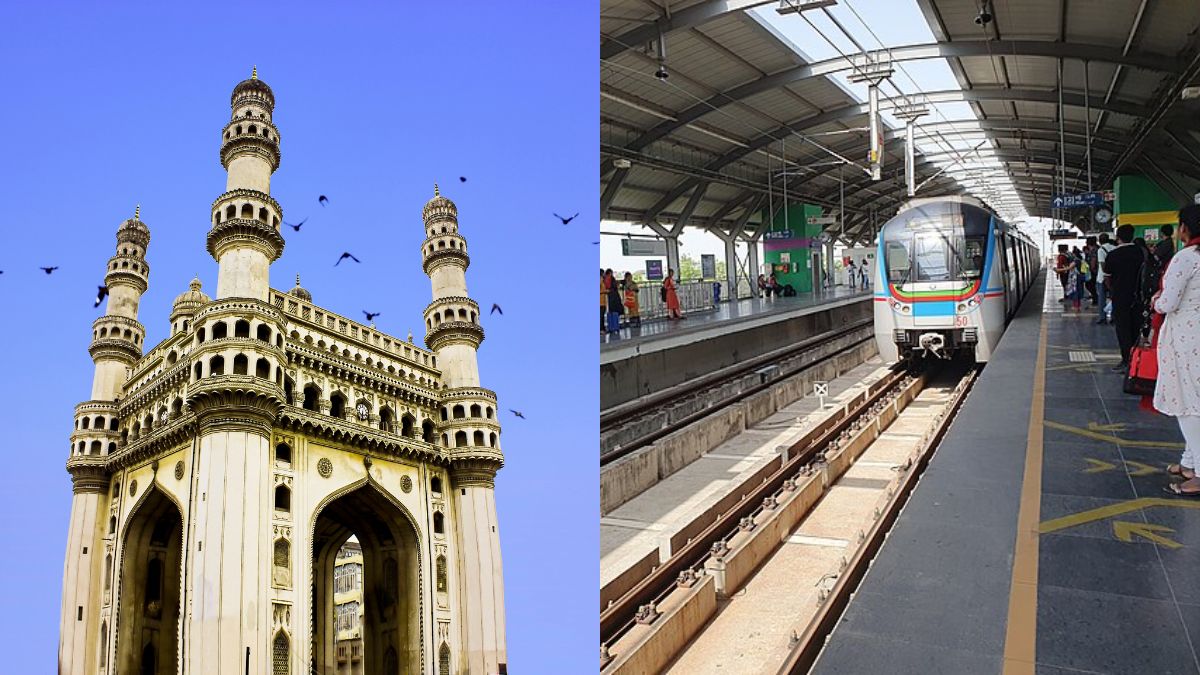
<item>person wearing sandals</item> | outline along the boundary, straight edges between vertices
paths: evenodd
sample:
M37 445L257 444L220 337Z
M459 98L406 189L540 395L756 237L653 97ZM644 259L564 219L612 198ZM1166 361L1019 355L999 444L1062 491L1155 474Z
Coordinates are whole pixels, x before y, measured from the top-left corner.
M1165 316L1158 342L1158 374L1153 404L1159 412L1176 417L1185 440L1185 448L1179 463L1170 465L1167 471L1183 482L1169 484L1164 490L1177 496L1200 497L1200 480L1196 472L1200 456L1200 205L1185 206L1179 213L1180 226L1176 232L1177 240L1185 247L1173 256L1163 276L1161 289L1152 299L1153 310Z

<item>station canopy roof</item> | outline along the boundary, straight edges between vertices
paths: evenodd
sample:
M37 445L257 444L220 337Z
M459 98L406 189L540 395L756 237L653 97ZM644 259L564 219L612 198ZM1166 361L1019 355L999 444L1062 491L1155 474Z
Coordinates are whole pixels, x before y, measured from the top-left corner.
M814 0L601 0L601 198L602 219L752 230L759 226L764 207L780 208L784 199L819 204L834 216L843 202L846 221L835 226L849 241L865 239L906 199L903 122L894 114L920 106L931 112L916 121L916 171L919 196L968 193L977 196L1010 220L1052 215L1051 194L1088 191L1089 142L1092 190L1110 189L1117 174L1142 173L1180 201L1190 201L1200 185L1200 100L1184 100L1183 89L1200 83L1200 14L1193 0L991 0L985 7L992 20L979 24L980 0L910 0L934 37L933 43L871 46L872 24L883 22L882 3L848 0L783 15L775 11ZM934 91L885 83L879 91L885 131L882 181L872 181L866 167L869 143L866 86L847 84L847 78L881 67L893 68L895 82L907 63L943 59L958 85ZM784 34L775 16L794 21L846 29L857 48L840 49L831 58L813 59ZM660 34L664 36L666 80L658 79ZM862 22L856 29L846 20L848 11Z

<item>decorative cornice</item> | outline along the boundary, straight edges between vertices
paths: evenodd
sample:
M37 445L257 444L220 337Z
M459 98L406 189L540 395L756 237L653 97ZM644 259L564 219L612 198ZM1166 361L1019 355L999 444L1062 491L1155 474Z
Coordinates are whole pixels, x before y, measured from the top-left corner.
M242 134L223 141L220 151L220 160L223 167L228 169L228 163L237 156L246 154L258 156L268 162L272 173L278 169L281 159L281 152L276 140L256 135Z
M469 268L470 260L469 256L464 249L437 249L434 253L430 253L424 250L424 258L422 268L425 274L428 275L435 269L440 266L446 264L460 264L464 272Z
M422 399L422 405L428 408L435 407L440 391L432 387L410 383L390 375L348 360L340 355L299 344L290 339L287 345L288 355L288 363L294 366L298 359L306 359L322 364L320 368L304 364L299 365L324 373L329 373L331 367L359 377L358 381L350 378L355 383L366 388L381 390L391 389L405 392Z
M149 434L131 442L106 458L109 471L114 472L141 465L151 458L162 456L174 451L182 444L188 442L196 436L199 429L195 415L186 413L169 421L167 426L157 428Z
M485 336L482 327L475 323L457 321L443 323L427 331L425 341L428 347L436 351L449 344L460 343L469 345L477 349Z
M267 302L254 298L244 298L230 297L211 302L203 306L195 315L195 323L202 323L210 319L217 318L227 313L231 315L243 315L247 313L257 314L270 320L280 328L284 327L284 314L281 309Z
M444 404L460 400L472 400L483 399L495 403L497 399L496 393L492 390L480 387L459 387L445 390L441 392L439 400Z
M502 457L496 452L497 457L471 457L455 455L451 459L451 479L454 487L479 487L494 488L494 482L496 474L503 465Z
M281 234L271 226L260 221L250 219L234 218L215 225L210 229L207 239L207 249L214 259L219 261L220 255L230 248L239 246L257 249L266 255L270 261L278 260L283 251L285 243Z
M265 203L273 207L276 212L282 217L283 212L279 203L270 195L264 192L247 188L236 188L222 194L215 199L211 205L210 210L215 211L219 205L226 201L239 198L251 198Z
M115 338L95 338L89 346L88 350L94 362L105 360L114 360L122 362L131 367L142 357L141 349L132 341L121 337Z
M118 417L125 418L159 397L168 391L185 383L190 371L190 361L180 361L157 377L149 381L139 389L128 392L128 397L120 402L117 411ZM129 381L138 379L136 373Z
M77 417L83 414L93 415L96 414L115 414L117 409L117 405L115 401L89 400L77 404L74 409L74 415Z
M187 404L196 415L202 433L214 430L236 429L269 434L271 427L283 404L284 398L282 387L269 380L246 375L220 375L207 377L188 386Z
M67 460L66 468L72 479L74 493L85 493L102 494L106 492L108 488L110 475L106 467L105 458L93 456L74 456Z
M381 458L387 459L404 458L444 465L448 464L447 450L417 438L411 438L344 420L294 406L283 406L276 426L304 433L311 437L323 439L370 452Z
M465 296L444 296L435 299L429 303L423 311L423 314L428 314L430 310L449 304L462 304L474 308L477 314L479 313L479 305L472 298Z

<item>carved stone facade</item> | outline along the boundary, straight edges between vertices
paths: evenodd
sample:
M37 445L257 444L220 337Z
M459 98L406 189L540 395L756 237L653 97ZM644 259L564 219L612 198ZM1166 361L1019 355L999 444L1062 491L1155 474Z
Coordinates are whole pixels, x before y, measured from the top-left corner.
M234 87L231 120L222 131L220 159L228 172L226 191L213 203L206 248L219 264L216 298L205 295L198 279L172 305L170 336L144 353L145 330L136 315L140 296L149 288L149 229L137 213L118 227L116 255L108 261L106 313L95 322L90 350L95 366L91 399L76 406L68 466L74 489L64 580L59 668L60 673L125 673L332 674L338 671L338 628L334 589L336 553L354 535L361 550L361 664L365 673L504 673L506 666L503 590L493 485L503 461L495 393L480 386L475 352L484 337L477 305L468 295L464 276L469 260L454 204L437 192L423 210L422 266L433 286L433 301L426 310L426 348L322 309L300 285L286 292L269 288L269 266L283 251L282 208L269 194L270 178L281 159L272 90L255 75Z

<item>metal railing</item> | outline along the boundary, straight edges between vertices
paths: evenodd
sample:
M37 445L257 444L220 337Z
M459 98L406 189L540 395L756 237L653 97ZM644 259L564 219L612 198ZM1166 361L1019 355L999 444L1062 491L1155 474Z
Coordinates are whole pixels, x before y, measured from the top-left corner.
M712 310L715 306L713 299L713 281L686 281L676 284L676 292L683 313ZM667 308L661 294L661 281L645 281L640 283L638 288L639 316L644 320L667 317Z

